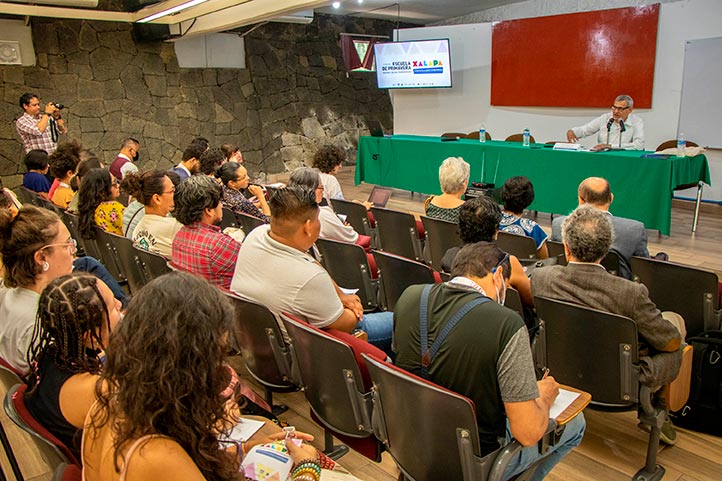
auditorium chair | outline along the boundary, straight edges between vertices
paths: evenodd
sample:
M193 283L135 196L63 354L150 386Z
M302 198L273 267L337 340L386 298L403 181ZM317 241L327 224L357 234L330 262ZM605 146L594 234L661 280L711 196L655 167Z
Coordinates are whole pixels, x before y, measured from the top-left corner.
M695 232L697 226L701 202L704 183L701 181L675 186L673 188L673 192L675 191L684 190L696 187L697 188L697 192L693 217L692 232ZM677 144L677 140L675 139L665 141L658 145L655 151L657 152L671 148L676 148ZM686 146L691 147L698 147L697 143L687 140L686 142Z
M229 208L223 207L222 210L222 219L219 226L222 230L228 228L239 228L236 217L235 213Z
M82 481L82 471L81 467L72 464L62 463L58 465L54 472L52 480L55 481Z
M377 236L377 249L389 252L421 262L423 262L423 247L422 240L425 235L423 231L423 226L418 223L412 214L395 210L377 207L372 207L371 210L376 222Z
M260 219L253 216L242 213L236 213L235 217L240 227L246 235L247 235L254 229L265 224L263 220Z
M499 249L517 257L520 261L526 259L537 259L537 250L535 242L531 237L499 231L495 242Z
M420 216L425 231L424 256L427 262L436 270L441 270L441 261L447 250L453 247L459 247L463 246L463 242L460 237L458 224L425 216Z
M78 217L73 215L65 211L62 212L61 219L70 233L72 238L76 240L77 244L77 251L76 256L81 257L85 255L84 246L83 241L80 235L78 224Z
M234 306L235 317L234 326L234 341L248 371L255 380L264 387L266 401L276 415L283 413L288 409L285 405L273 405L273 392L289 392L299 389L291 380L291 360L284 336L280 329L278 320L268 308L262 305L243 299L228 291L223 291Z
M549 240L547 240L546 243L548 251L549 257L552 258L556 257L557 261L557 265L567 265L567 260L566 255L564 249L563 243Z
M523 307L520 296L519 292L514 288L507 285L504 306L516 312L524 319L525 319Z
M373 311L379 307L379 282L375 262L370 262L367 254L361 246L354 244L327 239L319 238L315 244L321 256L321 263L338 286L348 289L358 289L357 294L365 311Z
M512 134L505 138L505 141L510 142L515 142L522 143L523 141L523 133L518 133L516 134ZM534 137L530 135L530 143L535 143L535 141Z
M4 399L10 389L23 382L21 378L21 373L8 363L2 358L0 358L0 396ZM23 481L24 478L18 464L17 459L8 438L4 423L8 417L4 416L0 425L0 442L10 465L10 468L13 473L16 480ZM4 476L0 479L6 479L4 471L0 471L0 475ZM4 469L0 466L0 470Z
M466 134L466 138L474 140L479 140L480 138L480 134L478 130ZM492 140L492 138L488 130L485 133L485 139L488 140Z
M656 463L661 428L667 416L665 410L652 407L652 393L649 388L639 382L640 368L638 354L638 335L636 323L629 318L573 304L537 296L534 303L541 323L535 349L537 366L549 368L556 381L590 393L592 397L591 406L606 410L638 410L639 420L652 427L647 446L646 464L632 478L636 481L655 481L662 478L666 469Z
M371 383L365 363L361 357L363 353L382 359L386 358L385 353L372 345L347 333L333 329L320 330L293 316L283 313L282 319L290 339L289 348L291 354L293 378L296 384L300 386L310 405L312 419L325 429L325 454L335 459L346 453L349 447L376 462L381 462L382 444L374 437L371 425L372 402L370 393ZM342 441L346 446L333 446L333 436Z
M129 287L131 294L135 294L146 284L152 280L152 274L148 271L144 271L140 257L140 249L135 248L132 241L128 238L110 234L115 249L116 249L121 266Z
M514 440L506 446L480 458L479 437L474 406L471 400L369 355L363 354L373 385L372 393L374 409L372 417L372 425L377 438L381 440L401 471L400 480L425 481L453 480L460 481L501 481L505 468L523 448L521 444ZM556 429L555 420L549 420L547 435ZM537 466L533 465L523 476L530 475Z
M648 289L650 298L661 311L672 311L678 313L684 318L688 338L699 335L704 331L712 329L722 329L722 310L718 309L719 304L718 277L714 272L694 267L654 259L634 256L631 260L631 267L633 280L643 283Z
M448 132L441 134L442 139L443 138L466 138L468 134L457 132Z
M124 237L118 236L105 231L100 226L95 226L96 245L97 244L101 256L99 259L113 277L122 285L128 285L127 280L114 238L120 240L128 240Z
M28 386L22 383L16 385L8 391L4 399L4 410L8 417L20 428L32 436L37 448L44 460L53 470L62 463L73 464L77 466L81 466L79 461L68 447L43 426L31 415L24 402L24 396Z
M362 204L356 202L339 199L331 199L330 201L333 209L336 214L344 215L346 218L346 222L352 226L357 233L371 237L372 241L372 246L375 246L375 230L371 224L366 207Z
M616 250L610 250L605 257L601 260L601 264L607 271L609 273L615 276L623 277L620 267L622 264L626 264L626 262Z
M381 251L373 250L372 253L376 260L376 264L378 268L382 303L383 308L389 311L393 311L397 300L408 286L416 284L422 284L441 283L441 275L425 264L390 253Z
M28 204L36 206L41 207L40 201L41 197L35 192L23 186L20 186L13 190L17 194L18 199L23 205Z
M156 278L172 271L167 265L167 261L163 256L135 247L134 248L139 261L139 265L142 271L147 283Z

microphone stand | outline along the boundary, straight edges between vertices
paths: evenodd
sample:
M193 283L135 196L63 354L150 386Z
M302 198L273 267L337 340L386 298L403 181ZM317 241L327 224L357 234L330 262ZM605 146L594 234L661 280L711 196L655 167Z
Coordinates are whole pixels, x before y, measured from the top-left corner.
M611 126L612 126L614 122L614 118L612 116L608 121L606 127L607 127L607 131L606 144L609 145L610 138L610 134Z
M622 149L621 144L622 146L622 135L626 130L626 126L623 120L621 118L619 121L620 128L619 141L619 147L620 151Z

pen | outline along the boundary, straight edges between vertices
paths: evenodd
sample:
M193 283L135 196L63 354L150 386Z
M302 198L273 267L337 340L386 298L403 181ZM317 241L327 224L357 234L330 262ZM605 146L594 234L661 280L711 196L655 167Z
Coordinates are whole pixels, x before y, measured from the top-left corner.
M548 368L544 368L544 373L541 379L542 380L546 379L550 371L550 369Z

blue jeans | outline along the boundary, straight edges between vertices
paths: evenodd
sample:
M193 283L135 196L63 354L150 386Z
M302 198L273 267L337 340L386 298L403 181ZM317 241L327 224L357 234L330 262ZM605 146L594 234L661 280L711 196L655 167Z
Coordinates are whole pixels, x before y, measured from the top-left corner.
M104 282L110 289L117 300L121 301L123 308L127 307L129 301L128 297L116 280L108 271L103 264L93 257L87 256L76 258L73 262L74 270L86 272L93 275Z
M377 313L364 314L363 318L358 322L357 327L368 334L368 342L382 350L388 355L392 355L391 347L393 328L393 312L379 312Z
M543 459L537 469L530 481L539 481L543 479L561 459L574 448L580 444L586 427L585 419L582 412L576 416L576 417L566 424L565 429L558 443L550 447L548 451L542 456L539 452L538 445L531 446L523 449L512 461L508 466L502 479L506 480L522 472L540 459ZM506 440L510 441L512 437L507 419Z

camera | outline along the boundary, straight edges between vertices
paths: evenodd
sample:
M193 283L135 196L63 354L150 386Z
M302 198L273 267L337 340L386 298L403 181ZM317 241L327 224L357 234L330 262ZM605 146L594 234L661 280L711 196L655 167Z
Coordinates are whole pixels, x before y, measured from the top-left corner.
M58 103L53 103L54 106L59 110L61 110L65 108L64 104Z

